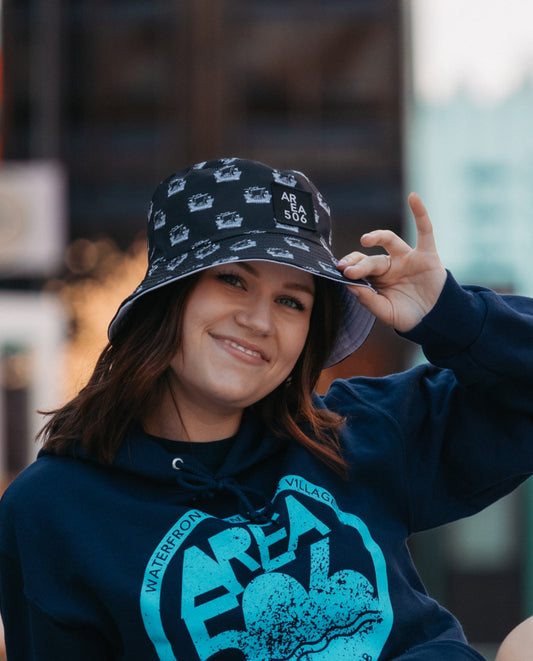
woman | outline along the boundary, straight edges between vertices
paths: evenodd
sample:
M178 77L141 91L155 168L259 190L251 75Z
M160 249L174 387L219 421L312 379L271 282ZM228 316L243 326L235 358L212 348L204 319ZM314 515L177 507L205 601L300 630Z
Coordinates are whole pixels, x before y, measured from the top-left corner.
M0 509L1 604L9 659L254 660L456 661L482 659L467 643L456 619L427 596L413 566L405 542L410 534L474 513L512 490L533 471L531 379L533 308L531 299L501 296L480 287L461 288L444 269L437 254L428 215L416 194L409 198L419 237L414 250L391 232L378 230L361 237L363 247L383 246L387 254L367 256L355 251L337 263L331 252L329 208L311 182L298 171L278 171L253 161L226 159L196 165L166 179L156 188L148 218L149 266L143 282L120 307L109 328L109 341L87 386L71 402L54 412L43 430L44 446L36 462L18 477L5 494ZM345 358L365 340L375 315L423 347L431 363L388 378L336 381L324 397L312 393L322 368Z

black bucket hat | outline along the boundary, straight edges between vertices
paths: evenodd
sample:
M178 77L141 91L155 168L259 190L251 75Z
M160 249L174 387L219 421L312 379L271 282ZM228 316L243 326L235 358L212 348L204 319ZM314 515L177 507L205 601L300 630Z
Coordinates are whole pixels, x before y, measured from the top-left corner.
M293 170L277 170L258 162L234 158L226 158L197 164L172 175L158 185L152 198L148 218L148 269L143 281L120 306L108 329L110 342L127 322L128 314L138 299L150 292L199 271L227 262L259 260L286 264L339 283L343 315L337 340L325 366L329 367L344 359L359 347L369 334L375 318L347 288L345 284L370 285L363 280L353 281L346 278L336 268L337 261L331 251L331 219L329 207L317 189L304 174Z

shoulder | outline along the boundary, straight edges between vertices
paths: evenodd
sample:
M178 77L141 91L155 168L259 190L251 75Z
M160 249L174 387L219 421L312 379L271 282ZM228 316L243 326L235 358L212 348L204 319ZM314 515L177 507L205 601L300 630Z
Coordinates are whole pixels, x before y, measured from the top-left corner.
M533 617L530 617L520 624L508 634L501 646L496 657L496 661L527 661L530 657L533 646Z
M15 546L25 540L25 545L36 543L43 544L54 543L54 537L62 530L94 506L94 494L98 493L103 482L103 467L99 467L95 464L64 456L43 455L39 457L13 480L4 493L0 502L0 550L12 556L16 555Z
M51 482L51 476L48 468L50 464L47 460L38 459L19 474L13 480L7 487L4 492L0 501L0 517L4 520L10 511L16 511L27 502L30 506L33 502L38 502L42 497L42 493Z
M333 381L325 395L321 396L322 405L329 409L345 415L366 410L396 417L395 412L404 410L410 399L423 389L437 390L442 389L447 389L454 380L450 371L425 363L401 372L381 377L356 377L349 379L338 379Z
M41 455L12 481L5 491L0 502L0 521L5 521L6 517L15 516L23 516L25 511L31 511L34 516L40 511L51 506L57 501L63 501L69 498L69 494L80 481L82 477L81 473L85 472L84 462L68 457L48 455Z

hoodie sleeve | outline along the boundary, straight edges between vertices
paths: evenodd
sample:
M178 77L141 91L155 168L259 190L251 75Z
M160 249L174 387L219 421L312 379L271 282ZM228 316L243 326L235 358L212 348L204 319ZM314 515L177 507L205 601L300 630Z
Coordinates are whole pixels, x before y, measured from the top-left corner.
M500 295L491 290L480 287L460 287L449 272L443 291L432 311L410 332L403 334L406 338L421 345L426 356L432 364L453 370L458 381L465 386L477 386L482 389L515 383L533 385L533 375L531 368L533 361L533 299L521 296ZM513 397L507 397L504 390L499 394L509 401Z
M4 625L7 661L57 661L63 659L76 659L76 661L110 661L114 658L107 644L98 632L82 628L75 628L64 625L47 614L25 597L22 576L19 563L0 551L0 608Z
M420 344L431 365L413 370L414 381L405 381L401 400L396 404L396 416L403 435L412 530L426 529L477 512L512 490L533 472L533 312L533 299L517 296L503 296L482 287L460 287L449 273L442 295L433 310L405 337Z
M379 468L381 488L396 498L404 497L404 514L409 532L425 530L475 513L511 491L533 472L533 299L517 296L503 296L482 287L461 287L449 273L444 289L433 310L404 338L420 344L429 362L401 373L382 378L358 378L333 384L325 403L347 417L349 426L344 436L351 452L367 452Z

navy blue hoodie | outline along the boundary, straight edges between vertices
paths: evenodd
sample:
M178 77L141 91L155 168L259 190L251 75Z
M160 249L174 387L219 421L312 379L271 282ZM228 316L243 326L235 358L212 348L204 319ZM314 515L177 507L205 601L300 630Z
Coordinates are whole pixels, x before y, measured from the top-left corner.
M0 505L0 597L9 661L49 660L210 661L416 661L479 661L480 655L468 646L457 620L427 595L411 561L406 542L411 534L475 513L519 485L533 470L533 300L513 296L503 297L483 288L460 288L450 276L436 306L407 337L422 345L430 363L393 376L336 381L316 403L346 416L340 440L351 471L345 482L297 443L276 438L252 413L246 411L240 430L224 462L214 475L192 456L171 453L138 428L130 430L112 466L102 466L79 451L68 457L44 453L9 486Z

